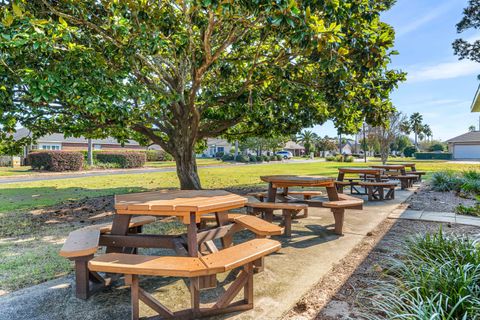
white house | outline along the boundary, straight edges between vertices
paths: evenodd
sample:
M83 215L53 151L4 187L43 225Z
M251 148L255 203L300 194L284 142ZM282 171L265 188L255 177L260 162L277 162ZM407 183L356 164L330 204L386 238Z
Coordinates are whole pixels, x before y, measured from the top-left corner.
M451 152L453 159L458 160L480 160L480 131L472 131L453 138L446 141L448 144L449 152Z

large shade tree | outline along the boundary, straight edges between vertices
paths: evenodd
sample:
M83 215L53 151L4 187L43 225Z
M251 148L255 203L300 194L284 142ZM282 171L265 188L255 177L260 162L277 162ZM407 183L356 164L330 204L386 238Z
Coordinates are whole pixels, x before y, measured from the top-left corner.
M1 124L7 133L22 125L32 130L32 138L51 132L62 132L68 135L113 136L121 141L131 138L148 143L157 143L175 158L181 187L185 189L201 189L195 159L195 145L207 138L222 135L287 135L330 119L343 131L356 131L364 118L371 124L383 123L392 106L389 101L389 93L404 76L401 72L386 69L392 52L394 32L390 26L380 21L379 14L391 6L394 0L318 1L291 1L139 0L17 0L0 2L0 94Z
M462 33L466 31L474 29L475 30L480 29L480 0L469 0L468 5L463 12L463 16L460 22L456 25L458 33ZM480 62L480 38L472 41L465 39L456 39L453 43L454 53L459 56L459 59L469 59L473 61Z

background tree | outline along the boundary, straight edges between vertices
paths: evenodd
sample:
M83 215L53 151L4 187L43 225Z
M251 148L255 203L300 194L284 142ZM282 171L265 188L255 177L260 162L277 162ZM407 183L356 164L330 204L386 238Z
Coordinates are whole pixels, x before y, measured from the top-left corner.
M177 1L19 0L1 2L0 47L0 97L1 123L8 131L20 126L31 129L34 138L53 132L61 132L68 136L78 136L90 131L94 137L112 136L122 141L132 138L145 144L156 143L175 158L181 189L201 189L195 158L195 146L206 138L220 136L268 136L298 132L301 128L323 123L329 118L345 132L357 130L363 119L374 125L384 123L386 114L393 109L389 99L390 92L405 75L388 69L394 38L393 28L380 21L380 13L393 5L391 0L361 1L352 6L350 2L328 1L212 1L189 0Z
M461 21L456 25L458 34L467 30L472 29L480 29L480 0L469 0L468 5L463 12L463 17ZM460 60L465 59L469 59L473 61L480 62L480 40L476 40L471 43L466 40L462 39L456 39L453 43L453 47L455 55L458 55Z
M395 112L390 115L388 123L382 126L370 127L369 135L375 137L379 144L380 150L381 161L385 164L387 162L390 151L391 144L403 133L403 124L406 120L406 116L400 112Z
M475 132L476 130L476 126L475 125L471 125L470 127L469 125L468 131L471 132Z
M333 151L337 149L337 145L334 139L327 136L322 137L318 137L315 141L315 147L321 157L325 157L326 152L331 151Z
M411 115L409 119L405 119L401 125L401 130L406 133L414 133L415 138L414 139L415 146L418 148L418 135L423 134L424 126L423 121L423 117L420 113L416 112Z
M431 142L432 136L433 138L433 133L430 126L427 124L425 124L422 131L425 136L429 142L430 140Z
M400 153L403 153L404 149L407 147L412 145L410 138L407 136L402 134L397 137L396 137L394 141L391 145L391 149ZM401 131L402 132L403 132L402 128Z
M296 140L296 141L300 143L304 146L305 150L305 153L308 155L315 150L315 142L318 138L318 136L313 132L309 130L305 130L303 131L297 135Z

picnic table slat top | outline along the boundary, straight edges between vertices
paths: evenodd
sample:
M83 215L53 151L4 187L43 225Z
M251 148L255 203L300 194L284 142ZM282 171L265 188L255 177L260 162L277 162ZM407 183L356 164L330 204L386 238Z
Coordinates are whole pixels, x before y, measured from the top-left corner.
M398 170L405 169L405 165L401 164L388 164L384 165L371 165L372 168L389 169Z
M223 208L242 207L247 203L248 199L244 197L222 190L161 190L157 191L119 195L115 196L115 209L119 210L140 211L144 210L146 215L150 211L167 213L192 212L212 212Z
M298 186L318 186L329 185L334 182L334 178L330 177L323 176L319 176L285 175L270 175L268 176L261 176L260 179L265 182L269 183L285 185Z
M350 173L369 174L380 174L380 172L379 168L365 167L340 167L342 168L338 168L338 171L342 173Z

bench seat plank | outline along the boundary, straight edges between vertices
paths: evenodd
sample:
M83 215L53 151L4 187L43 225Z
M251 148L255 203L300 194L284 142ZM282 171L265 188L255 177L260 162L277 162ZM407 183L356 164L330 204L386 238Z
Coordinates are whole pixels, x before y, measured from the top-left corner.
M249 230L258 235L265 236L282 235L284 230L283 228L251 215L242 215L234 219L234 222Z
M276 202L254 202L250 203L247 203L246 206L249 207L253 208L272 209L279 209L296 210L300 210L307 209L309 205L303 204L294 203Z
M73 231L69 235L62 248L60 252L60 256L67 258L80 257L92 255L98 250L98 246L100 237L100 230L92 228L85 228Z
M89 261L89 267L90 271L117 273L124 274L131 274L157 276L192 277L203 276L211 273L215 269L208 270L204 263L199 258L191 257L167 256L151 256L137 255L118 253L111 253L99 256Z
M132 217L131 220L129 224L129 228L139 227L144 225L147 224L156 222L156 217L150 216L135 216L137 217ZM92 225L84 228L86 228L99 229L102 234L106 233L111 232L112 227L112 223L103 223L105 224Z
M361 186L379 186L390 187L394 187L398 185L398 183L394 182L383 182L369 181L359 182L360 187Z
M363 200L359 199L355 199L357 200L348 200L330 201L324 202L322 203L323 207L336 209L337 208L346 208L361 207L363 204Z
M280 242L269 239L254 239L228 248L202 257L200 258L209 269L217 270L221 269L224 272L257 260L269 254L280 250L281 246Z

